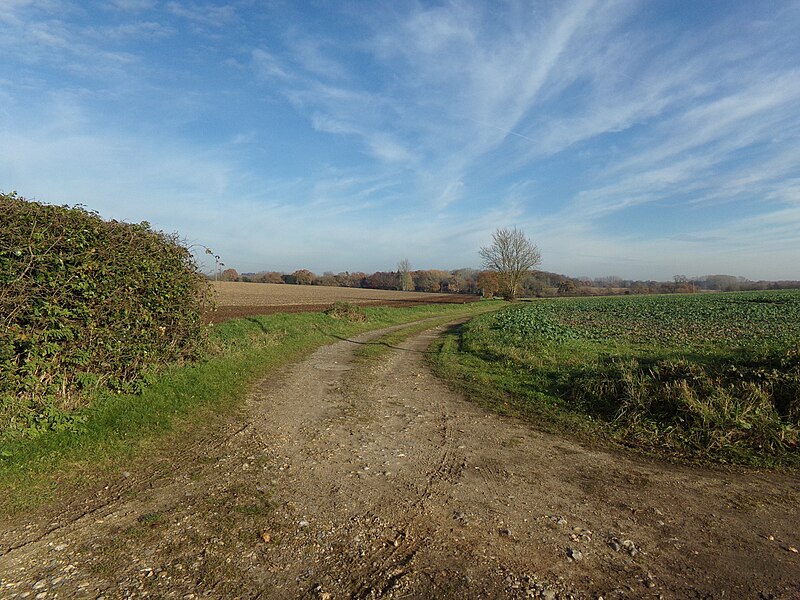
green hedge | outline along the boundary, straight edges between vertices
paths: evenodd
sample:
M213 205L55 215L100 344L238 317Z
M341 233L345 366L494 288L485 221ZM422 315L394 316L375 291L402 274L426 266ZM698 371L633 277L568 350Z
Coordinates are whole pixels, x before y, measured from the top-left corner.
M28 201L14 194L0 194L0 406L0 432L71 428L81 421L71 412L107 391L132 391L149 371L160 365L193 359L201 353L206 339L202 315L211 298L210 291L199 272L190 251L179 243L178 236L152 230L148 223L134 224L103 220L95 213L80 207L54 206Z

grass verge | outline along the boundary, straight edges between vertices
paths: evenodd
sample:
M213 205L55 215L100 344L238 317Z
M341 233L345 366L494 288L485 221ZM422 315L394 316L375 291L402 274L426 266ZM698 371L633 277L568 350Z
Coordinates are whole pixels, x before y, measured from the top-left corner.
M279 314L234 320L213 327L211 338L212 351L209 358L193 365L171 368L150 380L139 394L106 395L80 413L83 423L79 431L48 431L36 437L6 440L0 446L0 486L5 492L0 503L0 514L9 515L24 510L31 510L53 499L60 490L82 484L132 460L148 459L151 452L169 452L172 439L197 434L198 430L211 431L240 410L247 391L255 380L286 364L298 360L318 347L358 333L434 317L451 320L489 310L488 302L462 305L432 305L409 308L370 307L364 309L367 319L360 323L320 313Z

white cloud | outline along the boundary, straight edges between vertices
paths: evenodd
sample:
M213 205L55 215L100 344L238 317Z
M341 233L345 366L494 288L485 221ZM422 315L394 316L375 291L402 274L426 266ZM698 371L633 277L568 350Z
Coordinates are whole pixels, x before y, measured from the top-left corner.
M230 139L230 144L234 145L238 145L253 144L258 140L258 136L257 132L253 131L243 132L237 133Z
M78 2L62 0L7 0L0 4L0 117L6 146L0 152L3 181L48 200L85 202L117 217L121 206L132 212L122 218L144 218L213 243L232 257L252 253L252 268L269 268L273 256L288 268L390 268L406 255L418 266L477 266L477 250L495 227L519 225L540 241L547 268L575 273L669 276L674 272L697 273L692 261L708 256L710 271L737 264L755 269L760 257L777 256L785 273L796 243L800 200L800 65L795 30L800 15L796 6L729 8L706 23L662 24L641 2L542 1L370 5L366 8L324 3L306 14L306 7L246 2L115 0L95 18ZM679 229L646 220L672 210L692 226ZM331 27L319 12L349 12L346 28ZM694 226L690 220L701 213L707 221ZM295 111L306 127L296 127Z
M457 201L462 195L464 187L464 183L461 181L451 181L446 185L441 193L436 200L434 204L439 209L447 207Z
M342 121L338 121L326 114L314 113L311 118L312 124L315 130L322 132L337 134L357 134L359 129Z
M120 10L128 12L134 12L145 11L151 9L156 5L155 0L111 0L111 5Z
M684 112L659 124L657 136L661 138L661 143L650 150L636 155L629 160L615 166L618 171L639 168L677 157L712 143L716 143L715 153L725 155L760 140L769 140L787 118L797 120L793 107L800 99L800 72L789 72L772 77L760 77L756 80L741 82L740 89L731 94L705 102L698 101Z
M0 22L14 26L20 26L26 21L24 9L29 10L39 3L34 2L34 0L4 0L0 5ZM42 8L46 8L48 4L52 7L55 2L43 3Z
M262 48L256 48L251 51L252 64L257 75L263 78L268 79L278 78L279 79L290 79L291 75L287 71L280 63L280 62L273 54Z
M414 158L414 154L389 134L378 132L372 132L365 136L368 147L370 151L375 157L381 161L389 163L406 163L411 162Z
M194 23L216 27L221 27L233 21L237 18L235 5L227 4L209 3L201 4L193 2L187 2L169 1L165 6L168 11L174 15L188 20Z
M349 79L349 73L345 67L331 56L332 43L306 37L294 36L290 43L293 57L302 68L314 75L327 79Z
M165 38L174 35L175 31L170 27L154 21L138 21L109 26L105 26L90 28L84 31L86 34L96 36L98 39L119 42L123 42L133 40L149 40Z
M384 98L396 114L413 113L414 118L397 121L393 126L415 142L416 153L426 157L430 174L441 173L445 187L448 179L463 179L511 136L531 145L539 139L526 135L520 124L536 104L547 83L562 67L561 62L574 36L590 21L597 27L597 20L592 13L594 2L573 2L558 6L540 22L531 5L521 4L500 19L490 17L475 5L450 5L413 11L399 23L387 23L376 36L373 46L376 57L397 73L395 86L402 88L405 94L396 99L388 92Z

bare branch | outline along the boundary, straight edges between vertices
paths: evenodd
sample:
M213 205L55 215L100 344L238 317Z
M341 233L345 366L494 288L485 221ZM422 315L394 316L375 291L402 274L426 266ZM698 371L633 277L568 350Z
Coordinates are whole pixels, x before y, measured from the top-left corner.
M493 242L490 246L481 247L480 254L487 269L497 272L502 292L508 300L512 301L516 299L520 281L524 275L540 264L541 260L541 255L536 245L526 238L524 232L514 229L497 229L492 236Z

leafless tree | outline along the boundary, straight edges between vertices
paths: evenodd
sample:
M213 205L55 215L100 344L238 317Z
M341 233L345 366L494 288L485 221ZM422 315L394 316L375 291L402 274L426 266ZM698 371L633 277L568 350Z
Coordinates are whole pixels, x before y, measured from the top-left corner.
M411 265L409 260L405 258L398 263L398 269L400 280L400 286L402 291L413 291L414 287L414 283L411 274Z
M507 300L512 301L516 299L521 279L541 262L541 256L537 246L530 241L521 230L514 229L498 229L493 233L492 242L489 246L481 247L480 252L485 267L497 273L501 291Z

